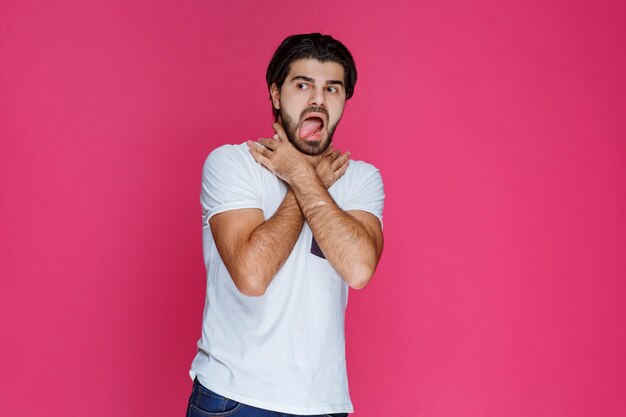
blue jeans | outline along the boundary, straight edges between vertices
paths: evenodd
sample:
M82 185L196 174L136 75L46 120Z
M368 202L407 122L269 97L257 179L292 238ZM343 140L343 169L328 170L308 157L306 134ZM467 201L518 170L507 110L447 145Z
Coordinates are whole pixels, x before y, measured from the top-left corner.
M262 409L231 400L214 392L203 386L195 378L191 396L189 399L186 417L228 417L232 416L237 417L302 417L289 414ZM347 417L349 413L338 413L336 414L325 414L306 417Z

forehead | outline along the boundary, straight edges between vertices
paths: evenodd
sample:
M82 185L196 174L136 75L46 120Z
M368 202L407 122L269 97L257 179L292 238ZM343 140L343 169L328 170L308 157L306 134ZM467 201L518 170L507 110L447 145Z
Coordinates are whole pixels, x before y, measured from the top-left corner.
M292 62L290 66L286 81L290 81L293 76L303 76L312 78L318 82L323 82L329 80L335 80L344 81L344 69L342 65L333 61L328 61L322 62L316 59L299 59Z

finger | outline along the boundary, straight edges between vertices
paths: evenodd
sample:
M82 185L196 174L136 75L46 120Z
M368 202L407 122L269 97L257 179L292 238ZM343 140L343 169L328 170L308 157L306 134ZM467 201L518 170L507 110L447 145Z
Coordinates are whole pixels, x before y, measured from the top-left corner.
M336 149L328 148L323 155L323 157L333 158L333 157L337 158L335 157L340 154L340 151Z
M276 122L272 126L278 136L279 140L279 141L286 142L287 140L287 136L283 127L280 123Z
M347 163L349 159L350 153L349 151L348 151L334 161L331 166L332 170L334 171L338 169Z
M276 141L280 141L280 139L278 135L279 134L274 134L272 138Z
M254 151L259 150L263 148L260 144L256 142L251 140L247 140L246 143L247 146L250 151Z
M268 149L272 151L274 151L276 147L277 144L275 140L270 138L259 138L258 143L262 144L264 146Z
M335 181L345 174L346 171L349 165L349 161L348 160L335 171L334 172Z
M340 154L339 150L335 150L331 152L327 152L324 156L320 161L320 163L324 163L330 165L328 166L332 166L332 163L337 159Z
M329 155L333 161L337 159L341 154L341 151L337 149L335 150L333 150Z
M271 170L271 166L272 166L270 159L263 155L261 149L258 145L253 145L253 146L249 148L249 150L252 156L255 160L257 162Z
M247 144L250 151L253 155L254 156L255 154L262 155L268 158L272 155L272 151L261 144L257 142L251 141L247 141Z

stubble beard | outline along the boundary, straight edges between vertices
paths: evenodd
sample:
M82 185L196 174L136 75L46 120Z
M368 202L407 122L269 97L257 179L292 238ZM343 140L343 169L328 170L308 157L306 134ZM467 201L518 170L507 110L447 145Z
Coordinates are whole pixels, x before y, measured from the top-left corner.
M332 138L339 121L336 122L333 126L329 126L327 138L322 141L308 141L304 140L300 141L298 139L298 124L290 116L283 112L282 107L280 110L279 122L282 124L289 141L298 151L306 155L315 156L322 154L329 148L332 142Z

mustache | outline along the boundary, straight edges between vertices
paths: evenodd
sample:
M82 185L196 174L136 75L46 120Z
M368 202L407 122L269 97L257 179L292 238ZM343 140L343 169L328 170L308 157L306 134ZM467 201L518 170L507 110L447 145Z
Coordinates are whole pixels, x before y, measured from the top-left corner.
M309 113L320 113L324 115L327 121L329 119L329 115L327 110L323 107L315 106L314 107L310 107L306 109L302 112L300 117L300 121L303 121Z

